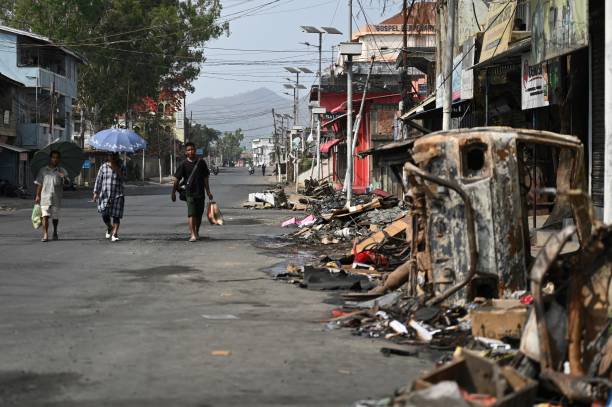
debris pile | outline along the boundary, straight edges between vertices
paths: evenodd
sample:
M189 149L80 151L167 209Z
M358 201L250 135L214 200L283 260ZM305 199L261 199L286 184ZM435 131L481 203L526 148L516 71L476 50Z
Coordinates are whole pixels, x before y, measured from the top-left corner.
M361 406L530 406L540 401L546 405L612 405L612 228L603 227L594 218L589 196L580 188L585 182L582 163L583 147L576 137L529 130L501 128L484 128L433 134L416 139L402 167L394 168L404 193L402 202L380 190L357 197L350 207L344 206L344 197L319 185L308 185L307 194L292 198L306 214L287 221L285 226L298 228L289 237L314 249L321 248L323 256L313 264L290 268L280 277L309 289L338 290L344 302L325 323L328 329L350 328L359 336L385 339L394 343L380 350L386 355L416 356L420 349L446 352L439 367L390 399L357 404ZM543 171L551 175L537 183L526 175Z
M465 306L425 306L400 290L366 302L347 302L343 308L334 310L330 324L353 327L357 334L372 337L385 337L400 345L426 344L437 349L446 349L453 352L450 360L418 379L393 397L375 401L359 401L355 406L426 406L442 404L464 406L565 406L569 405L608 406L612 401L612 228L598 228L576 259L561 254L563 248L577 232L573 225L552 236L539 253L530 271L530 291L516 292L513 299L477 299ZM386 355L414 356L419 353L413 349L382 348Z
M242 207L250 209L270 209L274 208L281 209L289 207L288 199L285 193L283 186L280 184L272 188L259 192L249 194L247 201L242 204Z
M314 196L300 195L302 196L290 195L289 201L294 210L303 210L308 215L301 219L294 217L282 223L282 227L299 227L297 231L288 235L290 239L310 245L326 245L358 241L383 228L405 214L405 207L397 198L384 194L373 193L355 196L351 206L345 206L345 196L339 191L332 191L330 187L321 186L314 190Z

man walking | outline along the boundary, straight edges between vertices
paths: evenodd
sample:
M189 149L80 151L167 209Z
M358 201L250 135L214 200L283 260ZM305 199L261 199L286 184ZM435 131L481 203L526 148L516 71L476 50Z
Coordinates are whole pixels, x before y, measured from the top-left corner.
M49 218L52 218L53 226L53 240L58 240L58 230L59 214L63 190L63 183L68 180L67 171L63 168L59 166L61 158L60 152L54 149L50 154L49 164L41 169L37 175L35 182L37 186L35 202L41 206L43 225L43 235L41 241L46 243L48 239Z
M266 165L264 162L261 167L262 169L262 175L265 176L266 169Z
M173 186L171 197L172 202L176 202L176 194L182 185L184 185L184 195L181 191L181 200L185 200L187 204L188 218L188 222L190 234L189 242L196 242L199 238L199 232L205 207L205 193L212 202L213 197L209 185L209 177L210 173L206 163L204 160L196 158L196 149L193 143L189 142L185 144L185 152L186 158L177 169L174 175L175 180Z

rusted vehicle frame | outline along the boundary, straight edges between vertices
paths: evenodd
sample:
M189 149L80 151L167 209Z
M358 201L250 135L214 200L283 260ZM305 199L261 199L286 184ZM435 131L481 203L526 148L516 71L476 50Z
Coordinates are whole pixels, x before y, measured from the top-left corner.
M531 259L527 220L529 215L522 203L516 202L510 205L512 212L500 211L503 207L499 200L510 187L515 195L505 197L512 200L514 196L524 196L518 188L504 186L500 179L508 179L513 186L525 171L522 153L524 146L541 145L559 149L566 154L561 167L557 168L556 194L559 200L555 202L555 209L571 208L581 246L590 238L592 220L587 197L577 193L583 188L584 178L582 145L577 137L534 130L528 130L499 127L489 127L438 132L421 138L414 143L413 156L416 165L408 162L404 167L405 175L416 176L437 185L445 187L455 192L464 204L459 206L456 198L448 210L455 211L464 206L464 219L449 224L457 234L456 227L465 224L464 235L468 247L463 246L469 255L466 276L457 267L460 263L449 263L443 267L454 266L462 281L437 293L429 302L436 303L443 301L464 287L477 276L484 278L496 277L501 295L504 290L526 288L529 263ZM474 176L464 173L464 151L473 147L481 148L486 165L481 172ZM485 209L477 222L475 205L471 198L485 185L498 189L479 201L479 211ZM441 249L446 249L446 256L460 256L461 243L457 238L449 245L444 243ZM480 255L478 247L484 243L490 247L482 261L478 260ZM523 224L513 226L511 222L495 222L495 218L517 220ZM505 265L499 259L515 258L513 265ZM431 251L432 264L436 253L444 258L443 252ZM429 165L434 161L441 164L440 157L449 164ZM508 286L502 276L512 279L512 284ZM438 169L447 176L441 177L432 169ZM489 243L486 236L494 236L497 240ZM405 193L413 186L404 183ZM434 238L430 235L427 242L428 248ZM482 227L490 228L480 237ZM438 209L437 220L444 213ZM485 266L497 264L496 269ZM436 196L436 192L432 191L430 197ZM441 271L439 267L432 275ZM434 280L434 284L445 285ZM451 179L456 176L459 182Z
M404 170L409 173L453 190L459 194L464 201L465 209L466 225L469 243L469 254L470 258L468 274L464 280L440 294L427 301L427 305L434 305L443 301L466 286L476 274L476 266L478 255L476 241L476 235L474 223L474 210L470 199L460 185L454 182L437 177L424 171L409 162L404 165Z

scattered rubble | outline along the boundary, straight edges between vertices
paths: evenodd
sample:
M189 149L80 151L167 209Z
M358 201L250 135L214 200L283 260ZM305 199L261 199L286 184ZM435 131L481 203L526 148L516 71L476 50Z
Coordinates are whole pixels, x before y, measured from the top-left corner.
M250 193L248 197L248 201L243 203L241 207L252 209L257 209L288 208L288 199L284 191L283 185L279 184L273 188L260 192L254 193Z
M305 212L286 221L284 226L297 228L287 238L323 253L318 262L300 267L291 265L277 277L310 289L339 290L344 303L334 310L325 325L327 329L350 328L355 335L384 339L395 345L380 350L385 355L416 356L420 347L446 352L437 368L394 396L383 400L358 402L357 406L410 406L459 405L479 406L582 405L612 405L612 227L607 229L594 220L588 196L583 192L582 145L575 137L525 130L499 128L465 130L434 134L417 140L402 170L403 201L380 191L358 196L346 207L343 195L326 185L308 184L304 195L289 197L290 208ZM529 177L554 161L555 165L546 168L550 184L538 184ZM530 161L530 156L536 149L541 161Z

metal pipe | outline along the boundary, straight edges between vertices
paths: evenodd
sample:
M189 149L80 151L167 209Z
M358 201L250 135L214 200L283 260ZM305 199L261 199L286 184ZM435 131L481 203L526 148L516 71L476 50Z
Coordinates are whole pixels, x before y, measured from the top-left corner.
M348 54L346 63L347 77L347 126L346 130L347 134L347 165L345 178L346 198L346 206L349 207L352 201L353 173L353 164L352 137L353 119L352 115L353 111L353 92L352 83L353 79L352 66L352 56ZM348 0L349 12L349 21L348 40L352 42L352 0Z
M468 275L464 280L440 294L430 299L425 303L428 305L436 305L443 301L466 286L473 278L476 274L476 270L478 255L476 240L475 221L474 211L470 198L460 185L452 181L440 178L424 171L412 163L406 162L404 165L404 170L409 173L420 177L431 182L441 185L453 190L462 198L465 208L465 214L469 248L469 262Z
M317 171L317 180L320 180L322 176L321 159L320 147L321 141L321 116L319 113L317 116L317 149L316 153ZM319 67L318 71L319 79L319 84L318 88L317 97L319 107L321 107L321 99L322 77L322 45L323 33L319 32L319 45L318 49L319 53Z
M443 80L444 87L443 98L443 111L442 130L449 130L451 126L452 102L452 85L453 65L454 43L454 35L456 2L453 0L447 0L447 19L446 42L444 50L444 60L445 66Z
M573 236L576 231L576 226L568 226L559 232L551 236L538 254L530 272L531 287L531 292L534 298L534 308L536 315L537 329L539 338L540 356L540 365L543 371L552 368L553 360L551 351L549 334L546 322L542 291L542 285L544 277L558 256L568 240Z

